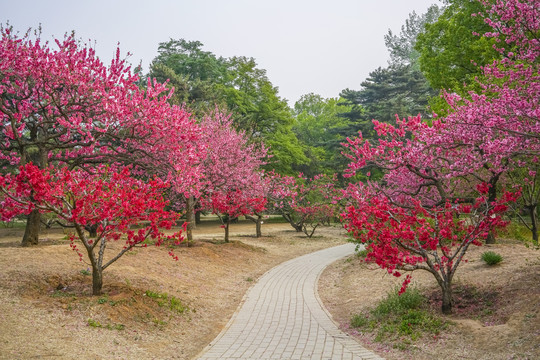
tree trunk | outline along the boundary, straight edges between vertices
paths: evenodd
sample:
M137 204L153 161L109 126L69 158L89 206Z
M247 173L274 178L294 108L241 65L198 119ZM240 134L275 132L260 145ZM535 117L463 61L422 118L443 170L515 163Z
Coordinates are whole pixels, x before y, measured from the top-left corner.
M98 224L92 224L94 225L89 225L85 226L85 229L88 231L90 239L91 238L96 238L97 236Z
M256 225L256 237L258 238L262 237L262 216L259 215L257 218Z
M23 236L21 244L24 247L26 247L39 244L38 241L41 223L41 213L37 210L33 210L28 216L24 235Z
M262 215L257 215L257 217L256 217L249 215L245 215L245 218L250 220L254 222L256 225L256 237L258 238L262 237Z
M186 205L186 209L187 225L186 230L187 234L188 246L191 246L193 241L193 237L192 230L196 227L196 223L194 207L194 200L193 196L191 196L187 198Z
M492 176L492 177L489 182L490 186L488 193L488 199L489 203L493 203L497 198L497 186L496 186L501 173L496 174ZM494 244L496 243L496 239L493 231L489 231L488 235L486 239L486 244Z
M103 279L103 273L102 269L97 266L93 266L92 273L92 294L95 295L100 295L102 291Z
M227 244L229 241L229 230L230 220L229 217L225 225L225 239L224 239Z
M496 243L496 239L493 233L493 231L489 231L488 235L486 239L486 244L494 244Z
M308 230L307 226L303 226L303 231L308 238L312 238L313 235L316 229L320 224L318 223L312 226L311 227L311 231Z
M201 224L201 213L202 212L198 211L196 212L195 213L195 223L196 225Z
M303 222L299 224L296 223L290 215L283 213L281 214L284 219L289 222L292 227L297 231L295 232L302 232L303 230Z
M527 209L529 213L529 216L531 220L531 229L533 241L533 245L538 246L539 242L538 233L538 228L536 212L537 205L535 204L533 205L527 206Z
M451 284L446 284L443 286L441 286L442 292L442 313L447 315L452 313L453 302L452 295L452 291Z

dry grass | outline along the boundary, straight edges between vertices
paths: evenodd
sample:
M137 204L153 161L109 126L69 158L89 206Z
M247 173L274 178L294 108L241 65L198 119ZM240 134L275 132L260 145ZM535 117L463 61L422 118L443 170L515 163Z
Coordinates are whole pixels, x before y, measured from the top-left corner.
M353 335L362 343L388 359L491 359L540 359L540 252L515 243L502 241L497 245L478 247L469 250L467 263L461 265L456 275L454 297L456 302L453 315L444 318L453 324L439 336L421 339L404 351L393 348L392 344L382 344L374 341L374 336L359 332L349 327L350 320L353 315L371 308L402 281L388 274L373 264L367 264L355 257L338 261L324 271L319 284L320 295L335 320L346 331ZM440 293L432 274L418 272L413 274L413 283L428 295L435 313L440 314ZM504 261L496 266L489 266L480 260L481 253L489 249L503 255Z
M232 225L232 242L227 244L213 244L223 238L223 231L215 222L200 226L195 232L196 246L173 249L180 259L177 263L169 257L166 248L137 249L125 255L104 272L104 296L91 296L91 276L83 274L88 267L70 249L62 231L57 229L44 232L37 247L21 248L19 242L22 235L22 229L0 229L0 359L54 358L63 359L190 359L200 352L221 330L238 306L246 291L258 277L277 264L294 257L343 242L340 228L326 229L317 233L325 236L308 239L292 230L288 224L263 225L263 238L254 239L254 223L245 222ZM167 304L160 306L157 300L145 295L147 291L173 296L190 309L183 313L171 310ZM117 248L122 244L113 244Z
M323 228L311 240L293 231L288 224L264 224L262 239L254 239L254 223L243 222L232 226L232 243L219 244L224 232L216 223L208 223L195 230L196 245L190 248L181 247L174 250L181 260L174 262L163 248L138 249L120 259L104 272L104 296L91 296L91 276L83 274L88 267L70 249L61 230L53 230L43 233L39 246L30 248L19 247L22 229L0 229L0 359L56 358L61 359L190 359L197 355L221 330L240 303L247 289L266 271L285 260L326 247L344 243L343 231L338 228ZM504 255L504 262L491 268L479 259L486 247L473 249L468 256L470 261L458 270L456 282L461 290L455 294L460 301L456 306L456 314L448 318L455 324L439 337L419 340L406 352L373 342L372 338L348 328L351 315L372 306L400 281L386 274L374 266L361 263L356 257L336 262L323 273L319 286L322 298L335 320L367 346L389 359L540 359L540 253L517 244L503 243L488 248ZM146 291L173 296L190 309L182 313L170 309L166 303L160 306L158 300L145 295ZM414 281L428 293L436 307L438 293L429 274L414 274Z

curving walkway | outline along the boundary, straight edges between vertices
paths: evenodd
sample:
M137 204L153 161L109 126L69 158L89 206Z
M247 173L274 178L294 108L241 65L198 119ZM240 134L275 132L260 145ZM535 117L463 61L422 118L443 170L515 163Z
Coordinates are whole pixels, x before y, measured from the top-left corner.
M318 277L325 267L337 260L354 252L354 244L346 244L318 251L283 263L264 274L248 292L242 305L222 332L200 355L199 360L254 359L277 359L286 360L303 359L338 360L383 359L367 350L337 328L321 305L316 292Z

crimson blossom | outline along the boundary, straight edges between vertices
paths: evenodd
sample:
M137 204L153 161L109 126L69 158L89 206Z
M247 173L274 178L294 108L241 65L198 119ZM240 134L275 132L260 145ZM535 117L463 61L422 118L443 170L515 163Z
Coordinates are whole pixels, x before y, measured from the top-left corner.
M397 127L374 121L379 138L377 144L371 144L362 138L348 139L346 146L350 152L346 155L351 159L349 175L367 166L375 166L384 171L383 178L378 182L351 184L347 191L347 197L350 201L343 215L346 229L351 233L356 241L368 244L368 258L395 275L401 277L401 271L425 270L433 274L441 289L443 297L442 311L449 314L452 310L452 280L470 245L480 245L488 236L490 231L505 224L500 217L507 209L510 202L514 201L518 195L503 191L499 198L491 199L491 185L474 176L470 177L472 169L482 168L482 159L459 143L455 146L443 147L437 146L446 129L446 123L435 121L431 127L416 117L397 121ZM402 292L410 280L408 275L403 285Z
M70 235L71 248L78 253L81 262L84 256L79 249L79 244L84 248L92 268L92 294L97 295L101 294L103 283L103 271L127 252L135 247L146 247L149 239L156 245L161 245L165 239L172 239L177 244L183 240L180 231L171 236L165 236L161 229L170 229L179 217L177 213L164 210L168 203L163 198L162 193L169 185L158 178L145 182L132 177L128 168L116 171L104 166L97 167L92 175L80 169L70 170L65 166L61 170L50 167L43 170L29 163L20 167L18 174L0 176L0 189L4 196L1 206L0 213L3 221L11 219L14 215L27 214L35 210L46 213L52 213L74 226L76 234ZM121 239L125 240L124 246L111 255L106 257L106 249L112 250L108 243ZM90 238L85 231L85 224L98 224L96 238ZM176 259L174 253L168 252Z
M202 206L210 210L219 217L225 232L224 242L229 242L229 232L231 221L240 216L258 213L262 213L265 209L267 199L260 197L254 197L250 196L249 192L243 192L237 189L238 190L223 192L225 191L220 191L210 194L202 199Z

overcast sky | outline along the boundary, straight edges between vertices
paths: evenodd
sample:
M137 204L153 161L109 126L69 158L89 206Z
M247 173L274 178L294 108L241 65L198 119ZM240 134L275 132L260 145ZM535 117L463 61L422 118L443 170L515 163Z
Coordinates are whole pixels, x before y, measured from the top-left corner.
M78 1L74 0L0 0L0 22L5 25L7 21L18 31L23 32L30 27L35 28L41 23L43 30L43 38L62 37L64 33L75 30L78 38L95 41L98 55L109 63L118 42L123 53L131 52L130 62L136 66L141 60L146 73L149 64L157 54L158 43L174 39L198 40L204 44L204 49L222 57L241 56L254 57L260 68L266 69L270 81L279 88L280 96L289 100L291 106L301 95L312 92L328 97L337 97L344 88L357 89L369 72L380 66L386 66L389 57L382 38L390 28L397 33L410 12L424 13L431 4L440 2L436 0L189 0L120 1L110 0Z

